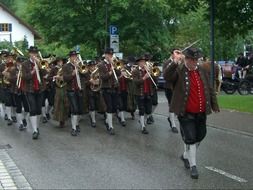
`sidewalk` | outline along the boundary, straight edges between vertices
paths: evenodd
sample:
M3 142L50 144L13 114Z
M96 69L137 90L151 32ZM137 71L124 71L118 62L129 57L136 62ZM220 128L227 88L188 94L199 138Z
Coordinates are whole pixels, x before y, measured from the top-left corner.
M221 112L219 113L214 113L208 116L207 123L210 126L217 128L223 128L227 129L241 131L239 132L249 133L253 135L253 114L234 111L232 110L221 110ZM165 103L159 103L155 111L156 114L163 115L167 117L168 115L168 107L167 103L163 102Z

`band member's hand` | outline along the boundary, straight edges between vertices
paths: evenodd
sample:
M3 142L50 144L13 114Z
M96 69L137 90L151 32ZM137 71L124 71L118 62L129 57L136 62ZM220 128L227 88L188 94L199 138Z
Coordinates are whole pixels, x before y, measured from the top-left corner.
M110 77L113 73L112 71L109 71L109 72Z
M173 56L173 61L178 64L181 63L184 58L184 56L181 51L177 50L174 50L173 54L172 58Z
M31 72L32 75L36 73L36 71L35 66Z
M143 78L143 80L146 80L148 77L149 79L149 77L148 73L146 73Z
M75 76L76 74L76 70L73 70L72 72L72 76Z

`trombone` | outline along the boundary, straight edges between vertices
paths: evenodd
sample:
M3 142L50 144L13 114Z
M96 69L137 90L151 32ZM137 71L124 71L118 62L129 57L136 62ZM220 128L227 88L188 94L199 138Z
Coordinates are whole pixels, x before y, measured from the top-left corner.
M157 66L153 67L153 64L155 63L151 62L146 62L146 65L145 63L144 68L149 77L156 88L157 89L158 89L157 85L154 80L152 76L151 75L155 76L156 77L160 75L160 70ZM159 69L159 73L158 71Z

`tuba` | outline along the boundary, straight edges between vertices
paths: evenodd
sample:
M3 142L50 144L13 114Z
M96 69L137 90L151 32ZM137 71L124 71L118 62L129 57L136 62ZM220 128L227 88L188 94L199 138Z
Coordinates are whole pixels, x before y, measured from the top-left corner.
M101 86L101 81L99 76L98 67L96 67L91 73L90 78L91 76L91 79L95 81L95 84L91 84L90 87L91 90L95 92L100 90Z
M66 85L66 84L63 79L56 78L55 81L57 87L62 88ZM58 71L56 76L62 77L63 75L62 69L61 67Z

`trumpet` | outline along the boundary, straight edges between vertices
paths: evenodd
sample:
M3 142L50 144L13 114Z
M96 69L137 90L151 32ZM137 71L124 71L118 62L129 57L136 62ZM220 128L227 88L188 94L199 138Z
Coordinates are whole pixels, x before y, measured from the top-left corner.
M127 79L128 79L132 80L133 78L132 77L132 73L130 72L125 68L124 67L121 71L122 75Z

